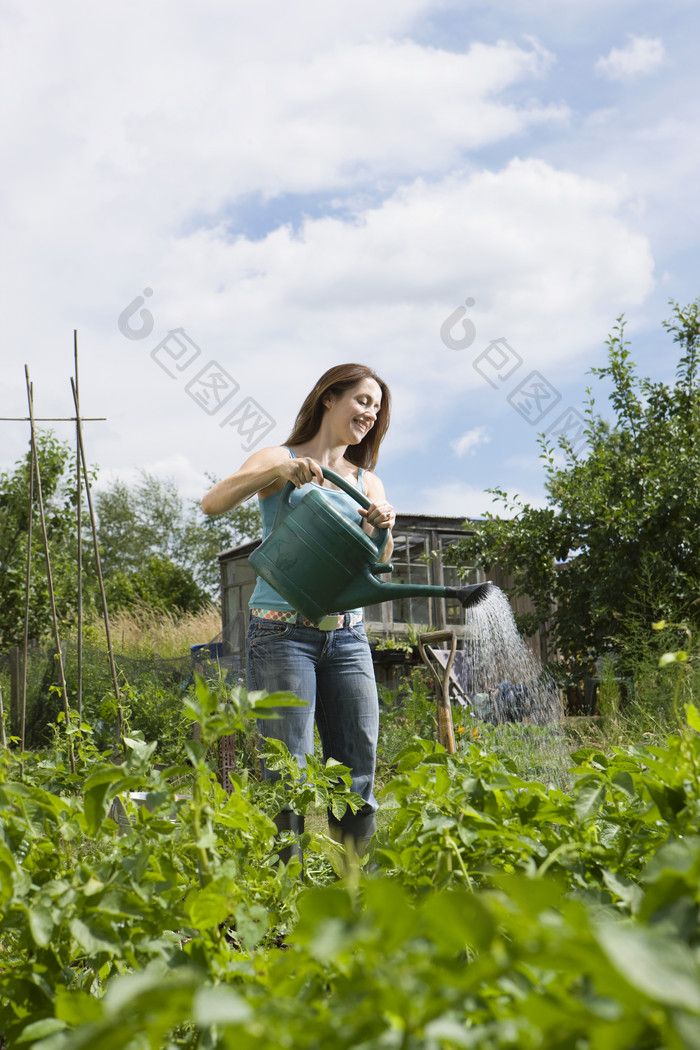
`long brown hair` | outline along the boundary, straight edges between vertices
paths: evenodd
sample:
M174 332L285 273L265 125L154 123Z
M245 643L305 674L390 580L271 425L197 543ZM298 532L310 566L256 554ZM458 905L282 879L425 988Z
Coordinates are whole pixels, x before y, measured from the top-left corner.
M358 445L349 445L344 456L347 460L357 466L373 470L378 459L379 447L389 426L391 402L389 387L374 371L365 365L350 363L333 367L323 374L305 400L297 416L292 432L284 445L302 444L312 439L318 432L325 409L323 398L330 393L338 397L364 379L370 378L378 384L382 392L381 404L374 425Z

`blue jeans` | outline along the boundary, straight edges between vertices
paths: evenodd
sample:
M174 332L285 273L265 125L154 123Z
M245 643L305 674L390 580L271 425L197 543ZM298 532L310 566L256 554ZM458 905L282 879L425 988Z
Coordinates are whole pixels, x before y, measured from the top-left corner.
M377 803L373 791L379 718L377 689L369 644L362 623L327 632L297 623L284 623L251 616L247 639L247 685L249 690L290 690L308 703L306 707L278 709L279 718L258 721L260 736L282 740L303 768L306 763L306 755L314 752L314 718L318 727L324 759L332 758L351 768L352 790L363 798L364 805L354 814L348 809L340 822L329 812L331 829L337 828L342 836L348 835L358 841L367 839L375 832ZM272 780L280 774L265 769L263 762L263 775Z

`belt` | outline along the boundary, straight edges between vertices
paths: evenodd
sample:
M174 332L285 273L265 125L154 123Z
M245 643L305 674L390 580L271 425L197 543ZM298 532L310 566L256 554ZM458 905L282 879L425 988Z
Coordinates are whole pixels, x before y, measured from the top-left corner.
M325 616L319 623L314 623L300 614L294 611L273 610L252 608L250 611L251 615L262 619L273 620L279 622L293 623L315 628L324 631L332 631L346 627L352 627L362 622L362 613L344 613Z

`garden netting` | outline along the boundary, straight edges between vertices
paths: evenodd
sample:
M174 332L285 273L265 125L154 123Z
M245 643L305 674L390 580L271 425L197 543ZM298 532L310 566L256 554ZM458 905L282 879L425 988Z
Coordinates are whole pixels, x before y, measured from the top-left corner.
M193 643L189 655L170 658L147 652L137 655L114 654L121 702L129 728L142 730L146 739L158 739L184 717L181 701L194 683L195 672L209 678L224 675L227 683L234 686L244 681L243 659L245 626L242 614L210 641ZM26 749L39 749L50 744L58 719L63 710L58 662L55 645L31 643L27 651L25 745ZM105 745L112 739L118 715L108 651L84 644L82 654L82 715ZM0 653L0 678L7 736L19 737L22 697L22 649ZM78 710L78 649L76 641L62 641L61 648L70 709Z

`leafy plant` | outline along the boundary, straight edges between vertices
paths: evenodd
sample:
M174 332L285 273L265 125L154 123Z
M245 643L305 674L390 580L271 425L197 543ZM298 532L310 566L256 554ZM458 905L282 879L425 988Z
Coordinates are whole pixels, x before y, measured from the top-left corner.
M59 750L52 756L23 760L20 779L12 775L13 759L5 752L0 789L3 834L0 840L0 942L3 946L1 1028L11 1040L41 1019L52 1019L68 998L72 1017L84 1001L93 1004L111 977L151 966L179 967L193 963L214 974L227 965L232 945L254 947L280 938L295 915L295 902L301 887L293 865L280 867L276 862L275 825L262 808L263 794L249 786L245 772L235 777L233 793L225 793L206 757L220 736L238 731L249 719L269 716L271 708L299 701L288 694L249 694L239 689L224 704L202 680L186 703L189 716L200 724L200 740L186 743L187 762L159 772L152 763L155 746L136 736L128 739L125 763L114 765L89 744L89 726L71 725L77 759L75 774ZM29 1028L31 1039L46 1027ZM131 801L133 791L145 802Z
M586 412L587 449L578 453L563 438L558 449L542 438L542 452L549 506L536 509L497 489L492 490L514 516L505 520L487 513L485 521L451 550L459 564L488 570L496 563L514 575L516 593L530 595L535 612L520 620L520 627L530 633L548 621L554 648L563 653L570 676L576 682L593 660L613 645L618 650L621 673L633 673L637 655L634 643L640 624L646 632L650 623L662 617L698 623L697 582L700 572L700 495L696 481L700 470L700 304L700 299L683 309L674 303L672 320L664 325L680 349L674 384L637 377L621 318L608 341L608 364L591 370L598 380L611 384L612 423L598 413L590 390Z
M320 886L301 880L298 860L281 865L272 817L289 800L297 808L355 805L345 767L311 760L304 777L283 747L270 744L265 758L283 774L280 782L262 784L240 769L229 795L218 784L210 759L219 739L296 698L210 688L201 680L186 701L187 717L200 726L200 740L186 743L186 761L162 771L153 767L154 745L130 736L124 763L113 764L95 748L88 727L71 723L77 772L71 773L64 751L22 757L22 766L6 751L0 769L0 984L0 1025L10 1045L60 1050L83 1047L248 1049L262 1045L305 1047L508 1048L574 1047L585 1050L697 1046L700 1035L700 775L700 713L688 702L683 725L660 747L581 748L574 756L570 791L521 776L506 741L486 730L450 756L436 742L406 737L382 796L386 821L375 842L369 873L351 862ZM307 853L326 848L319 834L303 837Z
M38 430L36 439L47 533L51 556L55 599L59 618L64 620L76 606L77 583L75 572L77 546L74 450L49 432ZM31 451L15 464L13 472L0 474L0 575L2 579L3 600L0 604L0 643L4 649L21 644L23 640L29 512L30 479L32 474ZM34 494L30 597L29 638L38 638L51 634L51 616L45 558L36 499L37 482L34 478ZM86 605L97 596L96 578L90 570L92 554L87 545L84 553L87 578L84 591Z

